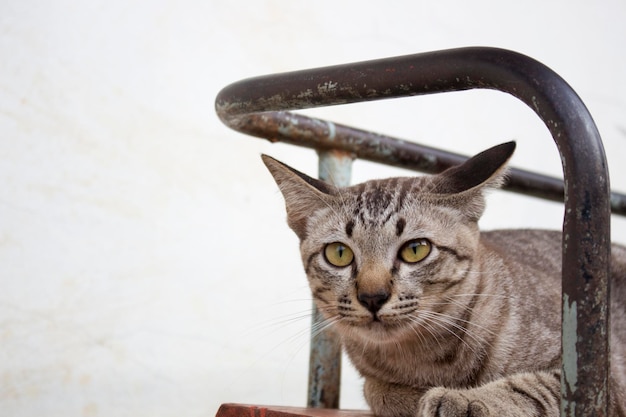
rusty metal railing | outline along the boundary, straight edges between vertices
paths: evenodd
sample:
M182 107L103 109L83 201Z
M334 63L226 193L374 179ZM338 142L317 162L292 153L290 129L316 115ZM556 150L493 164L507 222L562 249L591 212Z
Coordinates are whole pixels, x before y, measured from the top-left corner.
M464 157L413 143L289 112L291 110L479 88L494 89L511 94L525 103L540 117L551 133L561 156L565 181L516 169L512 171L506 189L565 203L563 252L562 397L561 415L566 416L606 416L608 404L609 343L608 311L610 242L610 212L626 215L626 196L610 192L606 158L599 133L586 107L569 85L553 71L535 60L511 51L491 48L461 48L252 78L229 85L220 92L216 100L216 112L226 125L241 132L273 141L280 141L317 149L320 154L320 175L349 181L349 161L354 157L427 172L437 172L463 161ZM321 342L312 343L309 394L309 406L334 408L338 407L340 361L338 343L328 332L320 338ZM334 165L333 175L327 174Z

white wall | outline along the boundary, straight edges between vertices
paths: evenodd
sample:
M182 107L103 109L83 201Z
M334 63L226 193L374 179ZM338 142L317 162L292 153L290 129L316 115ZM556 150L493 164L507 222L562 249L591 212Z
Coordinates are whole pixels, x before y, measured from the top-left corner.
M286 227L281 197L258 157L267 152L313 175L316 169L315 153L246 137L223 126L214 114L213 101L220 88L244 77L468 45L500 46L527 54L555 69L577 90L592 112L605 141L614 188L626 191L626 107L626 24L624 2L542 1L509 2L489 1L398 2L241 0L66 1L11 0L0 3L0 396L1 416L210 416L225 401L294 405L305 404L309 298L299 262L295 237ZM496 92L469 92L315 110L308 113L469 154L515 137L519 146L514 165L559 175L559 158L545 128L528 108L510 97ZM484 221L484 227L534 226L559 228L563 212L559 204L526 201L506 193L494 193ZM363 407L358 379L348 368L342 406ZM355 179L393 174L370 164L356 163ZM615 219L614 238L626 243L626 222Z

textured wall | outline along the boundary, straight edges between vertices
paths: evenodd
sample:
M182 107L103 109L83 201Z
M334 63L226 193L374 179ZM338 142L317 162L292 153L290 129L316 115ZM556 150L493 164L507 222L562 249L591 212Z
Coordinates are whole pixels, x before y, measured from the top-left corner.
M619 157L626 154L626 54L624 50L626 7L619 1L605 1L602 6L580 1L528 1L513 5L495 1L392 2L332 1L301 2L273 1L62 1L11 0L0 3L0 350L0 416L212 416L222 401L305 404L309 298L298 256L296 239L286 227L281 198L258 155L267 152L309 173L316 173L315 153L249 138L224 128L214 114L213 101L221 86L248 76L461 46L486 45L513 49L539 59L567 79L590 108L605 140L614 188L626 191L626 166ZM558 175L561 163L547 132L531 111L511 97L495 92L469 92L315 110L308 113L468 154L510 139L519 140L514 165ZM484 227L529 226L559 228L563 212L559 204L526 201L506 193L493 193ZM358 377L346 366L343 406L362 407ZM397 172L358 162L353 173L358 180ZM625 221L615 220L614 239L626 242Z

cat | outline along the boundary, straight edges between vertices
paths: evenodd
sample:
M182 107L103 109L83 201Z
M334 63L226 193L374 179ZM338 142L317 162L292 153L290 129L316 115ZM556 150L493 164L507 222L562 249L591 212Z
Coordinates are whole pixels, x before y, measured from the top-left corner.
M349 358L364 379L364 396L373 413L378 417L483 416L558 416L560 410L561 232L537 230L507 230L480 232L477 224L485 208L484 191L500 187L506 176L506 165L515 149L514 141L490 148L465 162L436 175L374 180L342 189L310 177L270 157L261 156L285 198L288 224L299 237L302 260L316 306L338 335ZM626 300L626 247L612 246L611 344L612 348L610 416L626 416L626 306L618 300Z

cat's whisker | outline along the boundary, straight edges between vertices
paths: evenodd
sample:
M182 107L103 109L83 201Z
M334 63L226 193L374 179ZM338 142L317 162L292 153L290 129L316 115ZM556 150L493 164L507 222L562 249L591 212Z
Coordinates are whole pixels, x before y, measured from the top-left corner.
M285 339L280 343L273 347L270 352L274 350L278 347L286 343L290 344L294 344L293 353L290 360L292 360L302 349L306 347L311 339L317 337L322 332L333 325L341 319L323 319L321 321L307 325L302 328ZM308 311L294 316L294 318L290 318L283 320L287 323L304 319L311 319L312 315L311 309Z
M305 321L310 321L311 317L311 313L304 313L302 314L276 321L275 323L270 325L272 327L277 327L282 326L284 327L298 323L301 323Z
M287 313L278 318L269 319L268 323L260 323L255 326L255 330L265 330L273 328L278 327L289 325L311 317L311 310L303 310L305 311Z
M433 327L428 321L424 320L420 320L414 316L410 316L411 322L418 325L429 333L438 345L440 349L443 349L438 337L436 335ZM415 328L411 326L411 330L415 333L421 343L425 345L428 343L424 335L423 335Z
M510 295L500 294L478 293L465 293L461 294L457 294L449 295L447 297L451 298L454 297L483 297L490 298L488 297L494 298L509 299L513 299L518 298Z
M461 318L446 314L442 313L438 313L432 312L442 318L444 318L453 321L458 321L477 328L493 336L497 333L483 326L478 324L474 321L466 320ZM467 331L469 330L463 326L457 325L459 326ZM461 304L456 304L461 307L466 307ZM474 310L473 314L477 314Z
M426 301L422 304L429 307L438 306L454 305L463 309L468 308L468 304L463 299L471 299L485 297L492 297L495 299L500 298L505 300L513 298L505 295L493 294L467 293L468 294L447 295L442 301L440 297L425 297L421 300ZM473 308L471 314L481 322L485 322L488 318L481 313L481 309ZM483 326L478 326L475 321L473 322L467 322L467 323L475 326L493 335L494 332ZM437 301L430 301L435 300Z
M426 300L422 305L423 307L427 307L429 308L439 306L450 306L450 305L458 307L462 309L468 309L468 304L459 300L455 300L449 297L445 297L443 301L434 301ZM479 309L473 308L472 311L472 315L477 318L481 321L486 321L486 318L480 314ZM455 320L460 320L476 326L481 327L474 323L454 316L447 316ZM491 332L488 328L482 328L486 331ZM444 313L437 313L440 314Z
M266 328L257 328L258 331L262 331L264 337L273 337L286 329L295 323L300 322L304 319L310 319L311 315L304 314L297 316L293 319L287 319L277 323L274 323L264 326ZM306 322L302 327L294 331L289 331L290 335L281 339L281 341L272 348L268 353L278 348L280 345L291 344L299 340L306 342L308 340L308 336L310 332L310 325ZM296 351L301 350L298 347Z
M456 333L453 329L455 329L466 335L479 344L485 344L487 341L480 339L472 334L469 330L464 327L445 317L437 313L428 311L424 311L419 314L426 319L431 320L431 323L435 324L455 337L460 341L471 351L475 353L475 348L469 344L466 340Z
M436 342L442 351L443 348L435 330L435 325L443 330L447 333L451 334L468 348L471 352L475 352L475 349L461 337L444 324L440 323L440 322L437 318L428 314L420 314L421 320L417 317L413 317L412 321L430 333L432 337Z
M293 313L286 317L278 319L275 318L249 326L248 328L241 331L243 338L257 338L260 333L265 337L271 337L286 332L290 332L293 327L298 325L307 323L307 319L311 317L310 313L303 312L299 313Z
M504 295L490 294L475 294L470 296L473 298L479 298L483 297L487 298L491 297L495 300L511 300L516 298ZM473 307L472 312L473 317L477 318L481 322L488 322L490 318L483 314L487 312L482 309L474 308ZM468 306L459 299L454 299L454 296L448 296L444 299L451 304L455 305L462 308L466 308ZM484 327L481 327L485 330L490 332L490 330Z
M261 345L270 346L261 353L249 364L248 369L254 369L260 363L262 363L276 351L280 349L285 351L285 346L293 346L286 349L289 352L287 361L285 363L285 370L289 365L308 344L310 340L312 329L316 327L310 325L312 313L310 309L302 311L291 313L281 319L259 325L247 331L250 334L255 334L254 339L259 341L259 338L267 339L273 342L268 344L264 343ZM274 336L281 331L297 323L303 324L297 331L289 331L289 335L285 337L278 337ZM235 379L242 378L244 373L249 371L243 370L241 376L235 377ZM255 335L260 332L260 336Z
M287 313L281 313L280 317L276 317L268 319L267 322L262 323L258 323L249 330L266 330L274 328L278 328L292 324L304 319L311 318L312 312L310 307L306 309L298 311L290 311ZM268 305L267 308L279 306L287 304L295 304L293 303L301 304L304 302L312 303L312 298L305 298L303 299L296 299L282 300Z
M341 318L337 317L334 317L330 319L326 319L320 322L316 323L316 325L312 327L312 331L311 332L312 338L314 338L318 336L323 332L335 325L337 323L341 321Z
M465 346L465 348L469 350L472 354L476 354L477 351L475 347L471 345L459 335L446 326L445 325L441 325L437 320L432 320L432 322L442 328L448 333L452 335L456 339Z
M295 352L299 352L307 343L309 339L311 332L310 327L306 327L293 334L284 341L285 343L294 344L295 346ZM298 342L300 343L295 343Z

